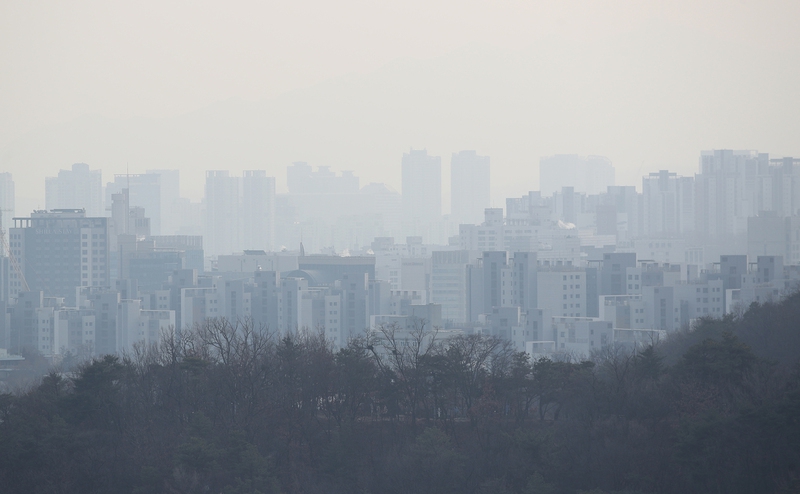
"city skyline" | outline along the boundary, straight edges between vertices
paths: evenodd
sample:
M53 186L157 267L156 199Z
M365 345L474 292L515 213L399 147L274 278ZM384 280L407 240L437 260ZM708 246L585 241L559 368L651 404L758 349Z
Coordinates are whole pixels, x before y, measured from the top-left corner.
M0 489L8 492L523 493L663 494L793 492L800 486L800 331L800 50L798 1L472 0L139 1L135 2L1 0L0 13Z
M384 184L362 184L354 172L295 162L285 168L290 193L275 194L275 179L262 170L249 170L238 176L225 169L206 172L206 200L197 204L179 196L179 171L153 169L144 174L116 175L103 194L101 172L81 162L46 179L50 209L16 217L6 236L14 258L0 258L0 290L13 315L6 343L25 336L30 344L38 341L29 330L19 333L21 303L38 304L46 328L49 309L59 308L67 319L79 314L115 293L132 326L120 333L111 322L97 338L77 339L71 349L90 341L107 351L118 351L136 340L135 323L177 328L221 315L233 319L253 317L286 333L293 327L321 327L341 346L358 334L359 328L399 321L397 317L419 317L418 310L451 329L493 332L513 341L520 351L538 348L542 325L557 328L573 319L604 334L604 320L614 329L677 331L705 313L718 318L751 300L773 299L800 282L800 160L753 150L704 150L699 153L697 174L685 177L664 169L642 176L642 191L614 184L614 167L606 157L562 155L543 157L543 178L553 193L537 191L505 199L505 208L484 207L482 216L466 221L442 213L442 158L412 148L398 160L406 185L399 193ZM451 156L457 168L452 186L463 191L462 204L487 203L490 157L463 150ZM315 306L364 303L348 325ZM653 303L674 306L674 313L655 318ZM4 194L14 194L13 179L6 173ZM177 232L163 226L178 215ZM692 298L695 288L714 296ZM571 183L576 174L590 179ZM48 338L39 351L51 349ZM634 316L619 307L635 308Z
M405 6L394 12L359 6L351 53L372 45L369 61L343 60L339 52L321 58L311 35L274 51L257 45L275 34L195 9L183 12L202 26L211 20L224 51L238 46L249 63L184 43L189 39L131 12L120 32L149 25L152 42L176 49L200 63L213 63L216 70L175 91L196 67L171 72L166 59L140 45L131 52L151 57L106 60L84 36L99 31L110 12L93 11L97 22L84 32L59 40L57 59L34 57L35 67L24 64L25 55L54 44L41 27L64 28L62 21L30 12L27 6L0 7L0 23L18 19L7 31L19 41L37 32L42 46L18 43L0 49L0 63L12 69L0 88L0 140L0 202L10 257L0 256L0 303L6 304L0 323L0 348L31 346L46 354L68 351L115 352L215 318L248 319L283 333L314 327L339 348L368 328L396 325L409 331L421 318L451 333L501 337L532 356L592 351L630 338L650 338L693 326L702 317L721 317L753 302L776 300L800 284L800 167L794 94L800 48L780 29L794 7L724 6L721 16L684 15L682 8L608 2L601 6L567 2L550 5L463 6L452 11L445 43L431 31L416 38L417 46L397 44L408 31L393 22L418 12ZM230 6L231 12L308 26L301 7L269 12L254 4ZM117 78L129 68L160 66L149 81ZM358 43L370 18L384 24L383 35ZM97 80L86 80L81 68L118 68ZM104 47L126 53L115 33L105 31ZM297 73L266 63L280 51ZM758 40L729 36L762 25ZM525 30L499 32L496 28L521 23ZM414 14L413 31L428 23ZM311 2L315 14L331 8ZM80 81L83 99L72 93ZM26 13L43 22L32 26ZM537 32L524 19L541 24Z
M148 169L132 171L128 169L126 173L103 176L103 168L96 168L92 163L76 162L71 165L62 165L54 172L54 176L48 176L41 182L43 194L38 199L21 198L17 189L17 181L10 172L4 172L5 180L14 180L14 201L10 203L6 193L3 197L6 211L11 208L23 210L46 210L62 208L62 202L54 191L48 192L48 186L60 177L70 177L75 174L76 166L80 169L79 173L93 173L93 180L100 183L99 192L96 183L91 191L85 191L78 195L83 198L69 208L82 207L97 214L103 206L104 215L110 215L111 193L126 187L130 187L132 196L136 196L138 181L145 180L152 175L164 175L164 194L184 201L201 202L206 199L206 183L202 186L203 192L200 196L185 193L183 174L177 169ZM609 157L595 155L581 156L574 154L557 154L537 158L539 175L536 184L541 184L542 164L559 163L553 160L584 160L582 167L596 159L611 171L610 179L602 176L606 171L590 172L600 174L588 178L595 186L590 192L584 185L576 187L576 192L603 193L608 185L625 187L632 186L640 195L647 187L648 177L652 178L664 170L673 176L692 179L701 172L704 158L700 156L695 165L695 169L685 173L673 168L657 168L646 170L632 183L620 183L615 177L616 166ZM481 156L475 155L476 151L467 149L452 153L448 166L440 167L441 184L440 185L442 214L448 215L452 214L453 195L453 162L460 156L467 156L471 153L479 158L489 160L491 156ZM287 168L284 164L274 175L270 175L266 167L253 169L264 173L275 181L275 190L277 194L290 194L291 169L299 165L308 166L308 163L295 161ZM332 166L321 163L311 163L311 167L332 175L345 175L353 178L357 190L373 183L365 181L359 185L360 176L355 176L351 167L331 170ZM561 169L560 178L548 171L548 184L557 182L567 186L571 174L579 173L573 164L564 163L550 168ZM523 193L501 197L489 190L489 203L485 207L503 207L506 198L525 194L530 191L541 191L541 187L530 187L524 182L520 181L518 187ZM402 194L402 166L395 166L400 176L396 182L382 182L390 189ZM165 208L171 216L165 220L168 229L176 228L177 222L175 208ZM798 160L794 156L765 153L773 163L782 160ZM751 149L733 148L726 151L739 155L758 152ZM217 168L206 170L195 170L205 176L209 172L218 170L228 173L237 173L232 169ZM85 205L80 201L100 195L100 204ZM159 202L167 200L165 196L150 199L150 204L160 210ZM555 188L548 186L549 194L543 192L543 196L550 196L554 192L560 191L561 185ZM427 148L417 148L411 147L409 151L428 153ZM320 182L318 187L336 186L332 181L328 186ZM249 173L253 170L242 170L239 174ZM158 231L160 223L155 223L156 227L154 231ZM484 192L480 192L482 198L479 202L483 203ZM441 156L431 155L437 158L441 161ZM491 172L491 177L495 176L497 172ZM582 170L581 174L590 173ZM52 198L48 205L48 197ZM133 203L137 203L136 199L132 199ZM172 205L179 209L180 205Z
M343 19L354 37L325 36L334 53L313 49L317 34L331 31L323 22L312 33L298 6L268 12L270 23L282 18L275 31L232 27L233 18L197 8L179 12L221 37L220 51L204 50L208 38L199 40L190 23L171 29L136 10L122 20L107 9L79 15L87 6L59 7L40 14L13 0L0 7L4 34L24 42L6 43L0 51L0 62L9 76L0 83L0 168L15 174L18 195L32 210L43 193L37 176L51 176L69 163L85 162L109 175L158 169L180 169L186 198L201 198L205 171L228 167L233 173L262 168L272 177L290 162L302 161L355 171L365 182L382 182L401 189L395 156L412 147L443 157L462 149L476 149L493 159L492 195L496 197L516 196L537 188L539 157L565 153L606 155L617 167L617 185L638 185L646 171L668 169L684 176L695 171L697 149L768 149L776 155L797 156L797 124L790 116L800 111L794 91L800 49L789 34L799 6L790 3L730 4L722 2L651 4L569 2L448 9L447 22L433 29L415 13L444 7L406 5L391 12L352 5L359 16ZM267 11L249 3L229 7L231 15L256 20ZM305 33L302 43L275 44L275 35L292 25ZM142 28L174 51L129 43ZM412 37L396 22L414 17ZM243 58L223 56L224 49L241 50ZM371 32L371 21L387 29ZM332 7L311 2L319 12ZM758 37L733 35L757 31ZM167 7L166 16L179 14ZM211 73L201 67L220 67Z

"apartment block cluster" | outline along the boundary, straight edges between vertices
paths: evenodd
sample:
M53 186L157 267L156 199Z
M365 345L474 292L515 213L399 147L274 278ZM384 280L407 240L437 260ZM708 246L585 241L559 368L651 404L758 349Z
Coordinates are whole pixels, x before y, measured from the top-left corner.
M700 319L742 311L751 304L777 300L800 285L800 160L750 151L702 151L697 174L686 178L664 169L644 176L641 188L615 185L615 172L610 160L600 156L555 155L540 160L540 190L505 200L505 208L490 207L490 158L469 150L451 155L450 214L443 214L441 158L415 149L401 157L402 191L374 182L362 187L354 173L296 162L286 168L287 193L276 193L276 179L262 170L245 171L240 177L223 170L206 172L205 198L199 204L180 197L178 171L156 170L134 175L117 175L103 187L101 171L80 163L46 180L46 208L23 217L14 216L14 183L9 173L0 174L0 210L5 242L0 263L0 347L14 353L33 351L48 355L115 353L216 318L251 323L282 335L305 328L322 331L337 349L369 329L390 325L407 334L422 327L439 328L439 338L476 333L503 337L531 355L586 355L609 344L645 345Z

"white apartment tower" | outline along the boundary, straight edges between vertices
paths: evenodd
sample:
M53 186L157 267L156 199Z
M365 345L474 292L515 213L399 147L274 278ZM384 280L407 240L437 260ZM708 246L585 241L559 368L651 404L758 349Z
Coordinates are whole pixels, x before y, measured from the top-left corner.
M451 217L458 224L479 224L483 219L485 209L490 207L490 158L486 156L480 156L474 151L462 151L451 156Z
M257 170L245 171L242 180L242 244L245 249L272 251L275 235L275 220L274 216L276 191L275 178L266 176L266 172Z
M680 177L666 170L662 170L643 177L644 231L645 235L651 237L666 237L683 235L694 231L695 215L695 190L693 177Z
M176 235L181 228L183 222L180 213L180 174L179 170L147 170L147 175L158 175L160 178L160 192L161 196L160 201L161 206L160 223L160 235Z
M239 212L240 181L238 177L231 177L228 171L207 171L205 189L205 213L204 246L208 255L214 256L222 254L230 254L240 249L239 228L240 219Z
M147 174L118 174L114 176L114 182L107 183L105 191L106 205L113 205L113 195L127 189L129 207L139 207L144 209L145 216L150 219L150 228L153 235L162 235L161 223L162 211L161 176L157 174Z
M441 176L441 158L437 156L429 156L426 150L412 150L402 156L402 202L404 217L410 235L418 234L416 230L420 225L429 224L440 220L442 211Z
M573 186L575 192L590 194L606 193L608 186L615 186L615 170L610 160L601 156L555 155L541 158L539 174L540 180L540 190L543 196L549 196L567 186Z
M469 322L468 305L468 288L467 265L476 260L477 254L468 251L460 250L458 251L433 251L432 256L431 291L431 302L442 306L442 319L456 323L464 323Z
M0 225L7 236L8 229L12 226L12 219L15 214L15 185L11 173L0 173ZM1 246L0 249L0 256L8 255Z
M99 217L104 215L102 191L102 170L90 170L88 165L84 163L77 163L72 165L72 170L60 170L57 177L47 177L45 183L45 204L47 210L70 209L85 209L87 217Z
M770 166L768 154L750 150L735 151L731 150L702 151L700 159L700 173L695 177L697 193L697 230L708 237L722 238L726 236L746 233L748 217L756 216L759 212L758 183L757 179L759 168Z
M269 250L273 248L275 229L275 177L267 177L265 171L251 170L244 172L243 177L231 177L227 171L207 171L206 178L204 249L208 255L215 256L231 254L245 249L260 250Z

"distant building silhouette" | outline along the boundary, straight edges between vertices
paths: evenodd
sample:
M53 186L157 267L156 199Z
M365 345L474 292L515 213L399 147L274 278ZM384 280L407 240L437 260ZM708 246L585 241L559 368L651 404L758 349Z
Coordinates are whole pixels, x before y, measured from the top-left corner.
M239 224L240 218L239 200L240 188L240 180L236 177L231 177L228 171L207 171L205 189L205 210L204 243L207 255L229 254L240 250Z
M114 195L121 192L124 188L128 190L129 207L143 207L146 217L150 218L150 228L152 234L161 235L162 204L161 181L161 174L147 174L118 174L114 176L114 181L107 184L105 190L105 205L112 205Z
M72 170L60 170L57 177L49 177L45 179L45 206L47 210L64 209L85 209L87 217L98 217L104 215L102 191L102 170L90 170L88 165L84 163L77 163L72 165Z
M12 219L15 214L15 185L11 173L0 173L0 225L7 235L8 229L12 226ZM0 246L0 255L7 255L3 247Z
M644 226L645 234L652 237L667 236L676 236L694 232L695 216L695 198L694 177L680 177L666 170L662 170L643 177L642 189L644 209Z
M242 234L241 240L244 248L249 249L261 249L270 250L274 249L275 227L275 204L276 186L274 177L266 177L266 171L250 170L244 172L242 180L242 202L241 206Z
M267 176L265 171L257 170L248 170L240 177L231 177L227 171L207 171L206 176L204 242L205 252L212 256L224 255L240 252L246 249L271 250L275 242L275 218L276 202L275 179Z
M173 235L179 232L185 221L180 212L181 199L180 194L180 174L179 170L166 170L152 169L147 171L147 175L158 175L160 178L160 191L161 195L160 204L161 205L159 230L161 235Z
M768 154L750 150L739 151L727 150L702 151L700 158L700 173L696 176L697 202L697 227L706 239L721 238L728 236L746 234L747 218L755 215L759 212L758 199L759 192L758 181L759 169L767 169L769 162Z
M583 157L576 155L554 155L540 159L539 179L540 187L543 196L549 196L567 186L572 186L576 192L591 194L598 194L606 192L608 186L615 186L615 170L609 159L601 156L593 156Z
M482 221L485 209L491 207L490 196L490 158L486 156L480 156L474 151L462 151L452 155L451 162L451 218L458 224L476 224Z
M441 174L441 158L437 156L429 156L426 150L412 150L408 153L404 153L401 164L402 186L402 200L403 218L407 235L421 235L431 238L431 226L441 220L442 209Z
M287 168L287 184L290 194L332 194L357 193L359 189L359 179L350 171L343 171L339 176L327 166L319 166L315 172L307 162L295 162Z

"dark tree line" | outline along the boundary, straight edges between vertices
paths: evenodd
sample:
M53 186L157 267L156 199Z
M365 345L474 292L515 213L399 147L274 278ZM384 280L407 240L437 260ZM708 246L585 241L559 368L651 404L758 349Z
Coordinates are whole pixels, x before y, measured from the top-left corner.
M380 328L335 353L321 334L306 332L280 338L250 324L214 320L149 347L138 347L124 357L106 356L81 364L72 373L50 373L28 392L0 395L0 491L15 493L197 493L532 493L713 493L796 492L800 491L800 294L778 304L755 306L739 317L703 320L695 330L674 335L665 343L636 352L609 346L585 361L540 359L532 361L500 340L475 335L444 340L424 325L408 332L392 326Z

